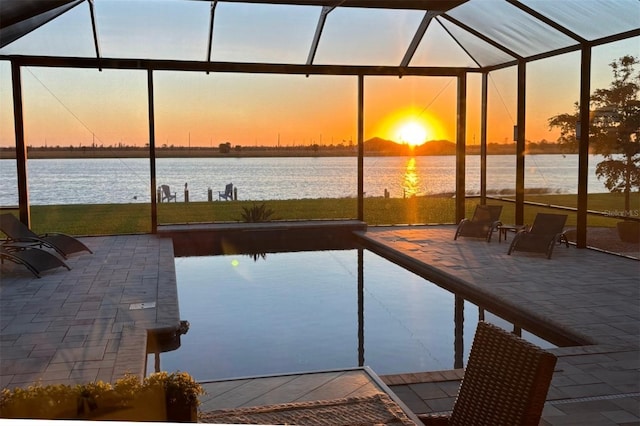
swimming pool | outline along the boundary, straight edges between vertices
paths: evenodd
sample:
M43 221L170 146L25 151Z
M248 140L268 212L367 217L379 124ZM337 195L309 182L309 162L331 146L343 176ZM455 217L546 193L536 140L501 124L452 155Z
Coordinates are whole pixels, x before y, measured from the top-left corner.
M175 257L180 316L191 324L188 333L181 337L181 346L175 351L160 353L160 369L167 371L187 371L198 380L206 380L341 368L368 365L381 375L409 372L443 370L462 367L468 355L478 319L483 315L485 319L511 331L513 325L434 284L367 250L353 249L243 255ZM523 330L523 337L545 348L555 346ZM149 360L148 370L153 371L155 361Z

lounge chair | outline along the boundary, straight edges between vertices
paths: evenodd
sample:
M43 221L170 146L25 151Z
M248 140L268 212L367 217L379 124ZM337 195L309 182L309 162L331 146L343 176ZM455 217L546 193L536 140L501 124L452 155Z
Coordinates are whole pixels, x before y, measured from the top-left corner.
M161 190L161 198L160 202L164 202L165 201L169 202L174 199L174 202L177 202L177 193L175 192L172 193L169 185L162 185L160 186Z
M565 243L567 247L569 246L567 238L563 231L567 219L567 215L544 213L538 213L531 228L520 231L516 234L508 250L509 255L514 251L519 251L539 253L544 253L550 259L554 248L557 243Z
M31 246L48 247L53 249L66 259L69 254L83 251L87 251L93 253L87 246L77 239L71 236L60 233L48 233L41 235L36 234L13 215L9 213L0 214L0 229L8 238L8 243L20 243L20 247Z
M479 321L463 378L451 414L433 416L426 414L418 415L419 419L426 425L434 424L488 426L538 425L556 362L556 356L492 324Z
M233 200L233 185L234 184L230 183L225 186L225 188L224 192L219 192L219 200L223 199L226 200Z
M17 264L22 264L38 278L43 271L59 267L64 267L70 270L68 265L51 252L34 247L24 246L13 246L9 244L4 244L0 246L0 261L7 260Z
M461 220L456 230L454 241L460 236L481 238L485 238L487 242L490 242L492 234L501 223L499 220L502 209L502 205L477 205L472 218L470 219L466 218Z

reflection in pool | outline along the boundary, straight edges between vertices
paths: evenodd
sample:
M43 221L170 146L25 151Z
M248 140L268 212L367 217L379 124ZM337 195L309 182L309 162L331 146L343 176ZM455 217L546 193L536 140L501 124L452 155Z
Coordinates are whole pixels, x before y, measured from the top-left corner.
M180 318L190 322L189 332L182 336L180 349L160 354L160 369L168 371L187 371L198 380L203 380L341 368L369 365L379 374L442 370L462 367L468 355L479 315L511 331L513 326L449 292L369 251L355 249L345 250L280 253L268 253L264 258L245 255L229 255L175 258L178 287ZM553 345L523 331L523 337L543 347ZM155 365L151 358L148 370Z

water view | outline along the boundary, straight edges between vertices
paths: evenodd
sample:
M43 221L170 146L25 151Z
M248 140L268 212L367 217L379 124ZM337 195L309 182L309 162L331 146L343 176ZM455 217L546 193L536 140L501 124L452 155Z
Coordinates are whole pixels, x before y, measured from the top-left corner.
M215 201L227 183L233 183L238 190L238 199L249 200L357 197L357 159L353 157L305 157L301 158L165 158L157 159L157 184L168 184L182 202L186 183L190 201L207 201L210 188ZM30 203L36 205L69 204L99 204L149 202L149 161L145 159L125 158L121 159L45 159L28 160ZM386 189L392 198L455 192L455 156L425 156L421 157L364 157L365 196L383 196ZM577 193L578 155L531 155L526 158L525 187L533 190L552 193ZM515 156L509 155L488 156L488 191L513 194L515 186ZM15 160L2 159L0 163L0 206L18 205L17 182ZM480 194L480 156L467 156L466 186L468 194ZM589 193L609 192L595 174L595 165L601 160L602 156L590 156Z
M466 362L479 316L479 307L464 301L463 333L456 335L455 312L455 295L369 251L361 251L363 269L359 269L358 249L349 250L284 253L269 253L264 256L234 255L175 258L180 317L190 322L190 329L181 339L181 346L176 350L159 354L159 368L167 371L186 370L199 380L341 368L369 365L379 374L455 369ZM553 347L550 343L523 331L523 337L543 347ZM509 330L514 326L487 312L486 319ZM147 371L155 369L155 354L148 358Z

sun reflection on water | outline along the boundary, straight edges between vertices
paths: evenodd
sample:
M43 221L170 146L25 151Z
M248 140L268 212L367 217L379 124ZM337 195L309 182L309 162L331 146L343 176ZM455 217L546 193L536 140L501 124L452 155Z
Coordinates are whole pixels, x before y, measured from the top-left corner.
M415 196L420 192L420 178L417 171L416 165L416 161L414 157L412 157L406 163L403 183L402 185L404 197L407 198Z

